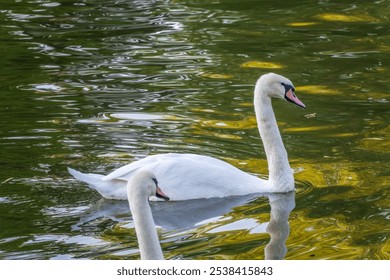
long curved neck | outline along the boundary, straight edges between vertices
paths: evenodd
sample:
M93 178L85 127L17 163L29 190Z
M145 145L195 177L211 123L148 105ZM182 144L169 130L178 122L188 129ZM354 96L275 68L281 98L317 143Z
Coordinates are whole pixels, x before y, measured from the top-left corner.
M142 199L135 195L129 195L129 203L132 214L139 246L141 257L141 259L146 260L160 260L164 259L154 222L152 214L149 203L147 199Z
M256 117L259 131L264 147L267 159L269 172L269 181L271 186L282 192L291 189L294 185L294 181L292 171L288 161L288 156L281 137L272 107L271 97L263 93L261 83L257 83L255 89L254 102Z

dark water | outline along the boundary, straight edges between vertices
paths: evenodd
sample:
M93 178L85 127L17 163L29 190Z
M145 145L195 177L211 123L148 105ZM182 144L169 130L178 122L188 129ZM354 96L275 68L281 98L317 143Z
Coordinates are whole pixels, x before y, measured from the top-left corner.
M389 105L390 26L388 1L338 3L331 1L101 1L34 1L2 1L0 7L0 259L67 259L71 258L134 259L139 257L134 229L126 202L107 201L67 174L67 165L86 172L105 173L147 155L168 152L193 152L223 159L246 171L262 176L267 173L265 156L255 123L252 101L254 83L261 74L272 71L285 75L294 82L299 98L308 106L305 111L284 102L273 103L297 183L295 196L269 197L256 196L184 203L153 204L165 257L176 259L264 259L267 254L288 259L389 259L390 120ZM284 257L284 243L288 251Z

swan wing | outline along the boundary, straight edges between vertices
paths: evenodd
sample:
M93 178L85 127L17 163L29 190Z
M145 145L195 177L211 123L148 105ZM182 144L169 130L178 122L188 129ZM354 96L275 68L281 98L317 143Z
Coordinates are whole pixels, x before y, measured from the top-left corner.
M128 181L137 170L144 169L149 170L156 173L156 169L163 169L172 170L177 167L183 164L189 167L192 167L196 172L196 168L203 167L202 170L206 166L212 168L216 168L220 169L227 168L232 168L233 166L221 160L217 159L207 156L192 154L186 154L168 153L166 154L152 155L132 163L123 166L107 175L102 178L103 181L107 181L115 179L124 180Z
M255 192L261 192L265 189L264 180L258 178L240 170L227 162L207 156L192 154L182 154L170 153L151 156L125 166L108 175L108 179L130 180L136 170L148 170L154 173L158 179L159 183L171 200L181 200L216 197L221 197L233 195L242 195Z
M240 170L227 162L207 156L191 154L180 154L171 153L167 154L153 155L124 166L114 171L106 176L100 175L75 173L72 169L72 175L81 180L90 184L92 188L97 189L105 198L127 199L126 192L126 184L138 170L147 170L153 172L158 179L160 186L164 188L164 192L169 196L171 200L183 200L203 198L220 197L235 195L244 195L249 193L262 192L267 191L265 181Z
M126 165L119 168L107 175L102 178L103 181L107 181L115 179L124 180L128 181L137 170L142 169L149 169L152 171L151 167L157 163L160 162L169 157L170 154L164 154L162 155L153 155L131 163Z

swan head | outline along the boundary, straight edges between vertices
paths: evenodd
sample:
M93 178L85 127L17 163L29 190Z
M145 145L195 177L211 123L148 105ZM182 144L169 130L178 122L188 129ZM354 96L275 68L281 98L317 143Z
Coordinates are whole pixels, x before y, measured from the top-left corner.
M161 189L158 185L158 182L155 175L149 171L140 171L132 177L128 184L128 193L129 199L132 195L146 199L150 198L148 197L155 196L165 200L169 200L169 198Z
M269 73L261 76L256 83L256 87L269 97L283 99L303 108L307 108L306 107L303 102L301 102L295 94L295 88L292 82L288 79L283 76L273 73Z

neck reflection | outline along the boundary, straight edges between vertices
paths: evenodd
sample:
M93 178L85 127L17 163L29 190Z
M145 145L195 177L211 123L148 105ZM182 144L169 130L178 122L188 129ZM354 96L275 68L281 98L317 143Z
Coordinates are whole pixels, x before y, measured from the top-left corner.
M266 228L266 232L270 234L271 238L269 243L265 248L265 260L280 260L284 258L287 252L286 241L289 235L290 231L290 227L288 222L289 216L291 212L295 207L295 192L288 192L290 193L276 194L269 194L269 202L271 209L270 213L271 217L269 222Z

